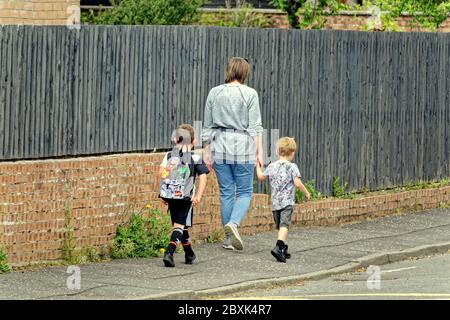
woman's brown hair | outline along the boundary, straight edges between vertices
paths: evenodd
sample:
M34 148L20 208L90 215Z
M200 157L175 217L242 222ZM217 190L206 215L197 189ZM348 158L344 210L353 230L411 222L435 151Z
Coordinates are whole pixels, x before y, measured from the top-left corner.
M249 64L247 59L239 57L234 57L229 60L226 71L225 78L225 83L229 83L234 81L236 80L243 84L246 80L248 76L249 72Z

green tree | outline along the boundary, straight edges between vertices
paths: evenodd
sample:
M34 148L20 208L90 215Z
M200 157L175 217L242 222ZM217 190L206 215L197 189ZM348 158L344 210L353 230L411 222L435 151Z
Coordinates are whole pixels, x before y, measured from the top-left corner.
M279 9L286 12L288 16L288 18L291 28L321 28L326 20L323 17L325 8L332 13L339 9L342 9L346 6L339 0L271 0L272 4Z
M271 3L276 7L281 10L286 12L288 16L288 18L291 28L299 28L300 24L300 18L297 14L297 13L303 6L307 1L308 0L271 0Z
M190 24L198 18L198 10L205 2L205 0L116 0L112 2L113 6L112 9L105 9L96 14L92 11L88 14L83 16L83 22L87 23L100 24L129 25L169 25Z

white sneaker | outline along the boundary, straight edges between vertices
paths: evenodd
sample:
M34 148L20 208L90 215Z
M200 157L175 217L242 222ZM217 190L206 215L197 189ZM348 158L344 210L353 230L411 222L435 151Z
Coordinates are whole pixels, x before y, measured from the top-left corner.
M224 242L223 243L223 248L229 250L235 250L235 249L231 243L231 238L228 236L226 236L226 238Z
M225 234L230 237L231 243L231 244L235 249L239 250L243 250L243 243L238 231L237 226L233 223L229 223L225 225Z

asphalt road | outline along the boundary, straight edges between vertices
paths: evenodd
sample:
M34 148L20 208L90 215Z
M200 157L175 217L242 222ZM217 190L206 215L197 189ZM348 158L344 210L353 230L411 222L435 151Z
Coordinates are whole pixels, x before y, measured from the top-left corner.
M428 257L417 260L410 260L379 266L379 274L376 267L367 270L362 269L357 272L337 275L324 280L307 282L296 285L264 290L254 290L224 297L221 299L281 299L286 300L290 299L341 300L348 300L373 299L380 300L441 299L450 300L450 253L448 254Z

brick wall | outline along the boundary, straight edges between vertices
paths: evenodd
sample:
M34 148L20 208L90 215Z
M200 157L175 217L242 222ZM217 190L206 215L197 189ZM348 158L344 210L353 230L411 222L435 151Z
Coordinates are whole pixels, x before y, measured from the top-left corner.
M108 156L54 160L6 162L0 163L0 244L4 246L10 264L14 266L24 265L61 259L61 250L65 229L65 210L70 209L72 214L73 237L77 247L93 246L100 248L109 242L114 235L118 224L127 220L131 213L138 211L148 204L166 211L157 197L158 181L155 173L158 169L162 154L125 154ZM393 213L401 210L433 208L444 202L450 203L450 187L406 192L397 194L373 196L352 200L325 200L296 205L293 222L300 225L321 225L360 220ZM203 202L195 211L193 233L193 239L204 239L215 230L221 228L219 211L220 209L217 184L213 172L209 177L208 186ZM273 229L272 217L267 195L254 195L249 212L242 224L241 233L252 234Z
M69 17L71 13L67 11L70 6L80 6L80 0L0 0L0 24L22 24L45 25L66 25Z
M324 29L337 30L352 30L359 31L364 30L364 26L367 26L367 21L371 16L363 13L357 14L353 12L349 12L338 15L332 16L327 16L325 25ZM423 32L432 31L425 28L420 27L410 16L402 16L394 19L400 31L413 32ZM439 27L435 32L450 32L450 17L449 16Z
M290 28L289 20L288 19L286 14L281 12L275 13L277 12L272 12L274 13L269 13L268 12L267 17L270 22L270 26L276 28L286 29Z
M270 9L253 9L252 12L260 16L265 18L268 25L265 27L276 28L282 28L286 29L289 28L289 22L287 16L284 12L278 10ZM219 25L221 22L228 21L232 18L233 9L225 9L202 9L202 15L201 24L206 25Z
M450 17L446 17L448 18L440 25L439 30L441 32L450 32Z
M337 30L352 30L359 31L364 30L363 27L367 24L367 20L371 17L368 13L353 11L344 11L341 15L327 16L324 29ZM269 27L278 28L289 28L289 22L286 14L281 11L272 9L266 10L255 9L253 11L264 15L270 23ZM403 16L395 19L400 31L416 32L417 31L430 31L415 25L410 16ZM450 17L447 18L439 27L436 31L439 32L450 32ZM211 16L215 13L222 14L227 10L208 10L203 13ZM217 21L218 18L209 18L212 22Z

